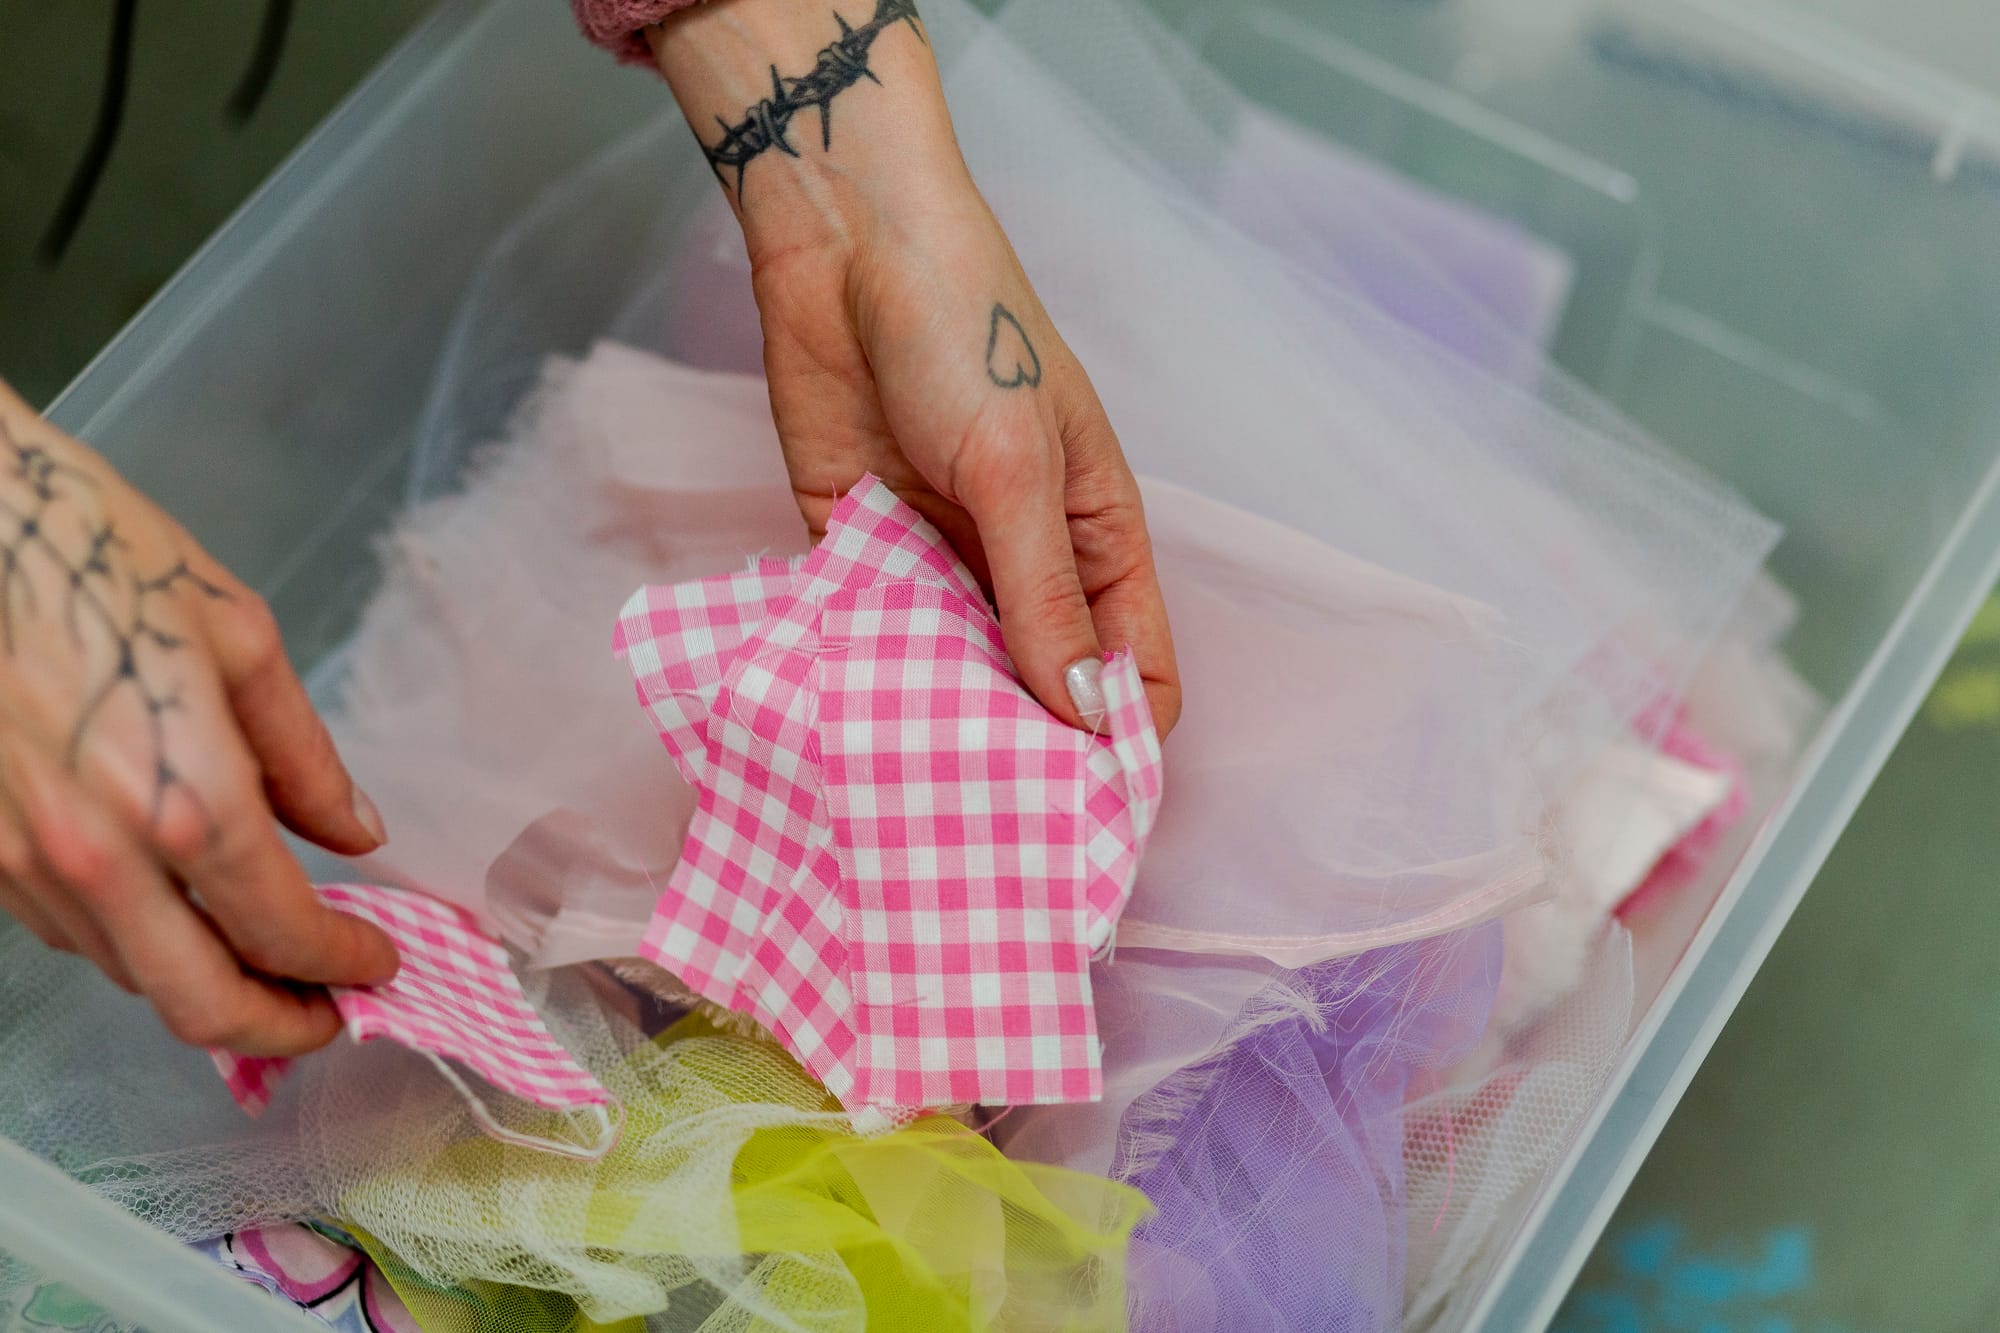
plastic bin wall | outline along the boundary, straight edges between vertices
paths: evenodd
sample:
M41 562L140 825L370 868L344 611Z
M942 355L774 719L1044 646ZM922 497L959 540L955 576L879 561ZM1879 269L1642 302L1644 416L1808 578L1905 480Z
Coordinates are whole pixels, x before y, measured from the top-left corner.
M1793 787L1707 915L1646 959L1657 997L1638 1025L1614 1086L1521 1223L1481 1299L1485 1326L1513 1331L1544 1322L1680 1092L1927 687L1999 564L2000 255L1999 115L1984 100L1746 0L1471 3L1467 0L1156 0L1226 72L1286 114L1553 240L1576 259L1579 283L1555 350L1566 367L1789 526L1775 569L1803 601L1797 661L1836 702ZM543 185L663 107L657 85L616 71L576 38L554 0L456 0L410 40L101 356L54 409L59 424L94 441L274 603L303 667L339 644L371 586L368 544L402 496L426 392L449 321L482 252ZM236 1282L0 1141L0 1247L158 1332L210 1329L244 1297ZM182 1052L162 1098L221 1095L203 1057ZM107 1038L106 1058L166 1040L138 1008ZM308 1326L270 1309L264 1326Z

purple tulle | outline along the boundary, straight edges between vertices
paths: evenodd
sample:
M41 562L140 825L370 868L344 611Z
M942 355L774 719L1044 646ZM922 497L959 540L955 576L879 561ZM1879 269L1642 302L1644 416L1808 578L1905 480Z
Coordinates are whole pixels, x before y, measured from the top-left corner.
M1302 1001L1302 1015L1256 1028L1222 1055L1169 1080L1126 1113L1121 1136L1121 1170L1159 1209L1136 1235L1130 1271L1132 1327L1142 1333L1256 1333L1260 1330L1381 1330L1400 1324L1407 1228L1404 1206L1402 1107L1475 1046L1487 1022L1499 976L1501 935L1497 924L1318 964L1281 976Z

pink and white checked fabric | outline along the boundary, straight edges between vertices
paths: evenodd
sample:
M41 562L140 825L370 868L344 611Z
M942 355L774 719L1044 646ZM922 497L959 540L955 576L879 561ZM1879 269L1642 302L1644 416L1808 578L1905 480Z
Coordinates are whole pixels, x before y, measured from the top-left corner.
M1136 663L1128 651L1108 658L1102 681L1109 707L1104 734L1080 733L1051 715L1020 685L979 587L934 528L870 476L834 509L825 541L799 562L761 561L741 573L638 591L623 610L615 639L664 742L700 797L681 860L668 882L640 951L710 1000L759 1019L851 1110L1094 1100L1102 1092L1088 962L1111 939L1161 796L1162 758Z
M386 1038L437 1059L454 1061L498 1088L541 1107L557 1110L607 1106L612 1097L554 1038L530 1004L502 947L482 934L466 912L423 894L364 885L325 885L317 891L330 906L373 923L389 935L401 953L401 970L393 980L379 987L330 989L349 1035L359 1042ZM254 1116L266 1108L290 1060L243 1057L219 1049L210 1053L236 1101ZM474 1107L487 1124L484 1106Z

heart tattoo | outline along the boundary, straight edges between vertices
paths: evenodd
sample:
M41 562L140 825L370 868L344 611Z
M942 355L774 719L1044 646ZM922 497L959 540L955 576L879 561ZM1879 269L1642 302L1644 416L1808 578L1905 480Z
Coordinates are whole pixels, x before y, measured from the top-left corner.
M1042 379L1042 366L1031 341L1016 316L1002 304L996 302L992 310L987 357L987 371L992 382L1001 389L1039 386Z

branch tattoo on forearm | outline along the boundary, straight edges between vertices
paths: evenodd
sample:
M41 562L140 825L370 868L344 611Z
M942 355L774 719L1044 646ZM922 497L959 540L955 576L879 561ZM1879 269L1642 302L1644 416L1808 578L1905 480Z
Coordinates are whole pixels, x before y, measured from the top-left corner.
M746 109L743 119L733 125L717 116L723 135L717 143L702 145L716 177L728 185L725 169L734 169L737 198L742 201L744 178L749 162L773 149L797 158L798 152L786 138L792 121L804 111L819 111L823 150L831 149L831 114L833 99L863 79L880 84L867 62L876 38L896 23L907 23L920 40L925 40L914 0L877 0L875 14L865 23L854 27L837 10L834 15L842 35L819 52L814 68L803 76L791 77L780 74L775 64L771 66L773 94Z
M101 676L91 681L67 741L67 764L75 772L90 729L118 697L129 697L143 710L153 765L150 819L157 824L168 798L178 789L199 805L201 800L174 765L168 751L165 716L182 705L177 691L160 677L161 659L184 646L185 640L153 619L159 601L186 586L209 598L226 599L229 593L195 573L183 559L152 577L139 574L128 555L128 545L96 506L97 481L43 445L21 440L0 422L0 527L12 527L0 537L0 651L14 658L31 621L52 614L35 582L37 564L60 594L63 631L79 655L88 648L88 637L100 637L109 648Z

